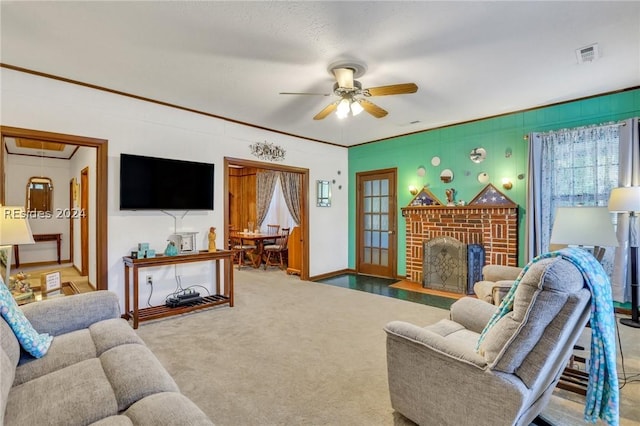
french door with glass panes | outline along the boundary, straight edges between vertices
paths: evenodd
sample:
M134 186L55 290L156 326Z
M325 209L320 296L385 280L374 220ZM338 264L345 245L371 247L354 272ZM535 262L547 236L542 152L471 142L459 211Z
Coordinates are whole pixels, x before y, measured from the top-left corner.
M397 252L396 221L396 168L375 171L356 173L357 187L357 216L356 220L357 236L356 252L357 256L357 272L363 274L394 278L396 277Z

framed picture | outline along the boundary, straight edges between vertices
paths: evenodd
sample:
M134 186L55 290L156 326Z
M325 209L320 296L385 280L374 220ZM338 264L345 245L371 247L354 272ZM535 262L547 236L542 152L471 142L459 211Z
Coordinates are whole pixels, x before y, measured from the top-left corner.
M41 292L43 296L51 295L60 294L62 285L61 278L61 271L53 271L51 272L41 274Z

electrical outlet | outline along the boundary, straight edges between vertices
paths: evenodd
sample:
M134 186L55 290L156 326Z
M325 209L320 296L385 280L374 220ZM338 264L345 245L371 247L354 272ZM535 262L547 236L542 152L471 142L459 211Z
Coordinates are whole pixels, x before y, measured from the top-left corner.
M153 284L152 275L147 275L146 278L146 282L148 285L152 285Z

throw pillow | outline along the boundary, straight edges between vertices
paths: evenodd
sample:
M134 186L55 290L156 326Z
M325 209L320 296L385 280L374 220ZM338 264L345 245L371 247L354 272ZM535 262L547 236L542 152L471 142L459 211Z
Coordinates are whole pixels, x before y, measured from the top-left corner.
M17 304L11 293L0 276L0 313L5 320L9 325L16 336L22 347L26 351L36 358L40 358L45 355L48 350L54 337L46 333L41 334L36 331Z

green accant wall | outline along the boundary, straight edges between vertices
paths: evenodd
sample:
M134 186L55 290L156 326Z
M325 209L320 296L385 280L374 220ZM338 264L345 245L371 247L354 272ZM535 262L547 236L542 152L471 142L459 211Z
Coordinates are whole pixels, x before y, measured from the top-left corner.
M616 121L640 115L640 88L616 93L474 121L353 147L349 149L349 268L355 268L356 173L366 171L390 168L397 168L397 196L398 276L406 275L405 222L400 209L408 205L412 198L408 188L410 184L419 187L426 185L442 202L446 201L445 188L456 188L456 200L471 201L486 185L477 180L479 173L487 173L492 184L519 205L519 264L524 265L525 208L527 179L528 145L525 136L531 132L553 130ZM483 147L487 152L487 157L482 163L476 164L469 159L470 151L476 147ZM445 169L453 170L454 180L446 185L439 180L440 172ZM505 176L513 181L513 188L509 190L502 189L502 180ZM423 165L427 171L425 177L419 177L416 170ZM441 163L434 167L430 160L435 156L440 157ZM520 174L525 177L521 180L517 179Z

